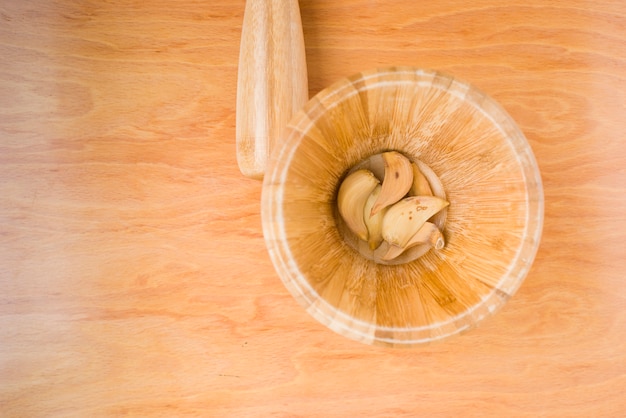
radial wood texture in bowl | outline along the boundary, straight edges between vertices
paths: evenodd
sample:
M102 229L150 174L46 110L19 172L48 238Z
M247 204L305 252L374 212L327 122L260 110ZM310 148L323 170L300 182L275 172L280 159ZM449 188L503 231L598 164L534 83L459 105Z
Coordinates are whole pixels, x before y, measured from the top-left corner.
M282 146L274 151L264 180L262 208L263 229L270 256L284 284L313 317L340 334L370 344L404 346L437 340L470 328L506 302L520 286L532 263L540 240L543 217L543 198L540 174L528 143L513 121L496 102L472 86L438 72L402 67L360 73L337 83L316 95L292 120L285 133ZM343 177L355 165L372 155L387 150L396 150L426 163L441 179L450 203L444 233L447 246L408 263L396 265L382 265L366 259L347 244L338 232L335 211L337 189Z

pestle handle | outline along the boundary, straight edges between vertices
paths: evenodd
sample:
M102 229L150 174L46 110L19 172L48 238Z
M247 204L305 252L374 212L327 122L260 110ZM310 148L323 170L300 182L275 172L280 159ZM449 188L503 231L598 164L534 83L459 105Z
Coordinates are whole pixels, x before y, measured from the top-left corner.
M237 90L236 127L237 158L240 170L245 176L259 179L263 177L271 151L277 146L282 131L294 113L302 107L308 99L308 86L305 50L299 6L297 0L247 0L245 9L240 49Z

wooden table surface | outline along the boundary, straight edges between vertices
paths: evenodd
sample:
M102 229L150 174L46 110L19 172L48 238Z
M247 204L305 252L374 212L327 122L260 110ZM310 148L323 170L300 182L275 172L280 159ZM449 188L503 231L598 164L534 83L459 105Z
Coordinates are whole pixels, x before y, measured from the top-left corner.
M622 1L490 0L440 1L300 0L311 96L341 77L382 65L412 65L441 70L474 84L500 102L524 131L539 162L545 189L545 222L542 242L530 275L506 307L470 332L439 343L408 349L370 347L333 333L310 317L283 287L267 255L260 220L261 182L244 178L237 168L235 142L236 80L244 0L56 1L0 1L0 417L194 416L218 417L491 416L618 417L626 414L626 4Z

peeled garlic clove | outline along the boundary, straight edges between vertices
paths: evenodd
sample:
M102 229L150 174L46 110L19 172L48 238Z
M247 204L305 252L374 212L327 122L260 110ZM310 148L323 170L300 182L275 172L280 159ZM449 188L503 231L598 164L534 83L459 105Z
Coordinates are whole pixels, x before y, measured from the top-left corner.
M413 182L411 187L408 193L413 196L432 196L433 193L428 180L421 171L416 163L411 163L413 172Z
M409 241L427 221L431 217L442 209L449 205L449 202L435 196L412 196L404 199L390 207L388 209L383 218L383 224L382 228L383 238L391 244L405 249Z
M426 244L437 249L442 249L445 243L442 233L436 225L430 222L425 222L421 228L412 236L404 247L393 244L390 245L386 253L381 258L386 261L394 259L410 248L420 244Z
M431 190L433 195L441 198L446 200L446 193L443 185L440 178L435 174L431 168L422 162L417 159L414 163L416 164L420 171L427 179Z
M395 151L382 153L385 169L384 178L382 184L382 189L371 211L372 216L384 208L395 203L407 194L413 183L413 169L410 160L403 155Z
M379 183L378 179L368 170L361 169L353 172L346 177L339 187L337 202L339 212L349 229L361 239L367 241L369 236L364 217L364 208L369 196Z
M375 250L380 245L383 240L382 233L382 220L386 212L386 208L371 216L371 210L382 189L381 185L377 185L369 196L364 207L364 218L368 233L368 242L371 250Z

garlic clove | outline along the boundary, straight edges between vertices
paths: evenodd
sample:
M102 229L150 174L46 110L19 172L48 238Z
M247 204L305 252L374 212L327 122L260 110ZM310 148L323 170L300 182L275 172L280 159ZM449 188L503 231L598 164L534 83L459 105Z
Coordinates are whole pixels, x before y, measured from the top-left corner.
M412 196L404 199L388 208L383 218L383 223L382 228L383 238L391 244L402 248L406 248L408 242L432 216L450 204L449 202L435 196Z
M371 250L375 250L383 241L382 232L382 220L386 212L386 208L371 216L371 210L382 189L382 185L377 185L369 196L364 207L364 218L368 233L368 242Z
M388 250L381 258L386 261L392 260L400 255L407 250L419 244L428 244L429 247L433 247L438 250L444 247L445 243L443 235L437 226L430 222L425 222L421 228L412 236L404 247L399 246L394 244L390 244Z
M428 180L419 168L415 162L411 163L413 172L413 182L411 187L409 191L409 195L416 196L432 196L433 192L430 185Z
M413 183L413 169L410 160L403 155L395 151L390 151L382 154L385 169L384 176L382 183L382 189L371 211L372 216L384 208L395 203L404 197L410 189Z
M361 239L367 241L369 236L364 217L364 208L369 196L379 183L379 181L369 170L361 169L351 173L344 179L339 188L337 199L337 205L341 216L350 230Z

